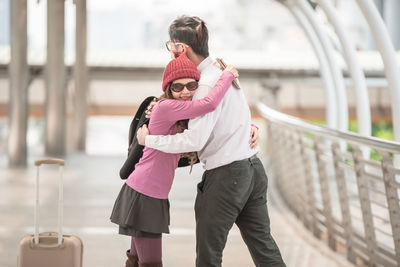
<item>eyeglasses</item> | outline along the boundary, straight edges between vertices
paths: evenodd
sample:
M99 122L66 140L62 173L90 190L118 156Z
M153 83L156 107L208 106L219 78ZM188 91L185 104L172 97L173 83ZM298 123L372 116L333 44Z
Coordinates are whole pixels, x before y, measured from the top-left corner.
M186 86L187 90L192 91L196 90L198 87L199 86L197 81L193 81L185 84L179 83L172 83L171 86L171 90L178 93L182 91Z
M165 44L168 51L172 51L172 50L176 51L179 50L180 46L188 46L184 43L179 42L167 41Z

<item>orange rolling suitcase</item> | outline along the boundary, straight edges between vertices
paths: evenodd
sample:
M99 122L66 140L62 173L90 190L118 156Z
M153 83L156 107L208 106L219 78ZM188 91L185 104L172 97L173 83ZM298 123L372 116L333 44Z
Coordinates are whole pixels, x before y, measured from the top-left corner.
M18 267L82 267L83 246L80 238L73 235L63 235L62 231L63 223L63 172L64 160L60 159L43 159L35 161L35 166L37 166L36 189L36 197L34 219L35 233L24 237L21 241L18 254ZM58 212L58 232L49 232L39 233L38 219L39 211L39 168L41 164L55 164L59 165L60 171L59 193Z

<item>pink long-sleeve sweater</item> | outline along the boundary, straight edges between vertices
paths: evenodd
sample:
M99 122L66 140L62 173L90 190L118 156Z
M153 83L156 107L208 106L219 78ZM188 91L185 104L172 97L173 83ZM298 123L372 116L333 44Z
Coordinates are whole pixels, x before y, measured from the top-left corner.
M230 72L223 72L223 73L213 89L209 92L207 96L201 99L192 101L186 101L167 99L161 100L154 106L149 126L150 133L154 135L165 135L176 134L176 122L185 119L189 119L203 115L216 109L218 105L231 85L234 75ZM145 147L141 158L135 167L135 170L131 173L126 182L133 189L145 195L160 199L167 199L173 182L174 174L180 158L180 154L171 154L162 152L151 148Z

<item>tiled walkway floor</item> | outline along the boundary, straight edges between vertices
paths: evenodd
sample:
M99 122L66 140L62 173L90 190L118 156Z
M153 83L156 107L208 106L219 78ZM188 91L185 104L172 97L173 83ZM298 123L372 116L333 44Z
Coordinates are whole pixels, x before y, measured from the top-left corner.
M64 219L65 233L75 234L82 238L84 245L84 267L103 267L124 266L124 253L129 245L129 239L125 236L118 235L116 226L109 222L109 216L114 201L123 182L118 178L118 172L124 157L106 157L75 154L67 157L64 175ZM33 232L33 219L34 185L36 171L32 163L34 159L30 159L29 168L17 170L9 170L3 162L0 171L0 267L12 267L16 265L18 245L23 236ZM164 237L163 249L164 267L187 267L194 266L195 254L195 227L193 206L196 190L196 183L200 180L202 172L201 166L196 166L190 176L187 168L178 170L170 196L171 208L171 234ZM269 206L272 232L281 250L287 266L343 266L347 263L342 257L331 252L308 234L297 222L287 220L294 220L286 210L281 208L276 200L276 192L269 192ZM46 166L41 169L41 211L40 215L41 231L56 230L57 217L58 171L56 167ZM254 266L246 247L243 242L236 227L231 230L223 258L223 266L232 267Z

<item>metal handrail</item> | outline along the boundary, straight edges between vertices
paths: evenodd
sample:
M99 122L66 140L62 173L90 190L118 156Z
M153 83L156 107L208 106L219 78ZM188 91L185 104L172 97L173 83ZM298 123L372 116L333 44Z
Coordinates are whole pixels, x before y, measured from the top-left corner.
M273 122L295 128L312 133L321 135L328 136L335 139L345 139L350 142L356 144L369 146L377 149L384 150L390 152L400 153L400 142L396 142L382 139L374 137L363 136L358 134L346 131L342 131L338 130L317 125L286 114L284 114L266 106L263 102L257 102L257 107L262 116Z
M304 224L317 237L326 241L332 249L345 248L347 259L355 264L364 264L380 266L400 266L400 210L399 191L400 169L396 162L396 158L400 157L400 143L333 129L313 124L286 114L281 113L268 107L262 102L257 102L257 108L260 113L267 121L267 136L268 140L267 151L269 162L268 170L277 181L278 189L288 205ZM378 161L369 158L368 153L372 148L382 158ZM353 209L359 209L356 214ZM379 197L376 196L379 189Z

